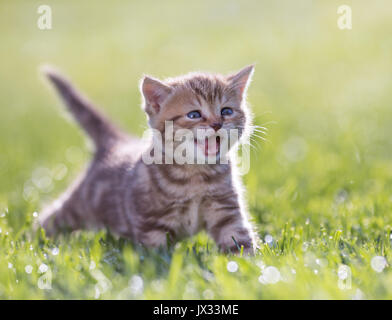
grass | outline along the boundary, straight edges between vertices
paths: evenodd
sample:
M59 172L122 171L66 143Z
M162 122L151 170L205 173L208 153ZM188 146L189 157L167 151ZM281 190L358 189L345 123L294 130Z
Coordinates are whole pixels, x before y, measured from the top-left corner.
M353 30L339 30L336 26L338 1L319 2L307 1L201 1L195 2L169 1L159 5L151 0L142 2L114 1L107 3L68 1L46 1L53 8L53 30L41 31L36 26L38 1L6 1L0 2L0 78L0 299L129 299L212 298L231 299L392 299L391 245L392 215L392 115L391 4L387 1L345 1L353 9ZM250 63L256 62L256 72L249 93L249 100L255 115L255 124L268 127L267 143L257 139L252 150L251 171L244 177L250 212L258 226L263 245L255 257L247 258L220 254L212 240L203 233L163 251L148 250L104 232L81 232L48 240L41 230L34 232L30 226L44 204L56 198L85 166L91 154L83 136L73 123L66 121L59 103L38 75L38 65L49 62L60 67L112 118L129 131L140 135L146 126L144 114L139 107L138 80L144 72L161 78L200 69L221 72L230 72Z

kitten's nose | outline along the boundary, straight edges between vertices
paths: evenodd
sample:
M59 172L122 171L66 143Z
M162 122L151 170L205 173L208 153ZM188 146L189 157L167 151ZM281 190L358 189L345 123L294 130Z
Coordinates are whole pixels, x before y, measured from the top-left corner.
M221 127L222 129L222 123L218 122L215 122L210 125L215 131L218 131Z

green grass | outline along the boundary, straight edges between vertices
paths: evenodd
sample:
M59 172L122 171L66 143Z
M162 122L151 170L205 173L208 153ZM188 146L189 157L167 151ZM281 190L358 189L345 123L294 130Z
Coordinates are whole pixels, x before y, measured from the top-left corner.
M126 298L165 299L171 298L312 299L392 299L391 245L392 215L392 70L391 5L389 1L345 1L353 9L353 30L341 31L336 26L338 1L201 1L195 2L167 1L164 5L155 1L113 1L106 3L71 1L46 1L53 8L53 31L39 31L36 26L38 1L5 1L0 4L0 299ZM144 72L161 78L196 70L230 72L255 61L257 69L248 95L257 124L268 127L268 142L256 141L252 150L251 169L245 178L249 208L262 238L273 241L264 242L256 257L244 258L219 254L212 240L204 233L163 251L148 250L105 233L80 232L53 240L32 231L33 214L59 195L84 167L91 156L83 136L73 123L65 120L59 102L38 75L38 65L48 62L62 68L112 118L129 131L140 135L146 126L145 117L139 106L138 80ZM388 264L377 273L373 257L383 256ZM343 265L349 266L348 279L339 285L338 269L344 275ZM239 266L235 273L227 270L232 260ZM49 284L51 289L41 289L43 284Z

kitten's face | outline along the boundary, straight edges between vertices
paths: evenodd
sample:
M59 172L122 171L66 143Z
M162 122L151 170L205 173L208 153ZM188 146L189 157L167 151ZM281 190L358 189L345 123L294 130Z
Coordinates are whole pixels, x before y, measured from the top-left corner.
M242 136L249 120L249 114L244 99L246 88L254 67L250 66L229 77L200 74L191 74L184 77L169 80L163 83L151 78L145 78L142 85L142 90L145 100L145 110L149 117L149 123L151 127L158 130L163 134L167 128L168 121L172 123L174 136L174 149L181 144L194 150L193 154L195 159L202 157L208 160L221 158ZM163 139L173 139L171 135Z

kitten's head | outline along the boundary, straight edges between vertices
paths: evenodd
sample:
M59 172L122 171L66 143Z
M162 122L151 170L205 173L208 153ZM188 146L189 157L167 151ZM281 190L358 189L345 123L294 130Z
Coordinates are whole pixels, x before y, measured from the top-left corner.
M195 149L208 158L216 158L227 152L247 131L250 120L250 113L246 104L246 91L255 67L251 65L244 68L238 72L228 76L199 73L192 73L181 77L169 79L162 81L146 76L142 79L141 90L144 100L143 107L148 116L150 127L164 134L167 129L167 121L171 121L175 138L177 134L188 137L183 140L174 138L174 147L185 141ZM193 138L188 136L182 132L189 132L193 133Z

